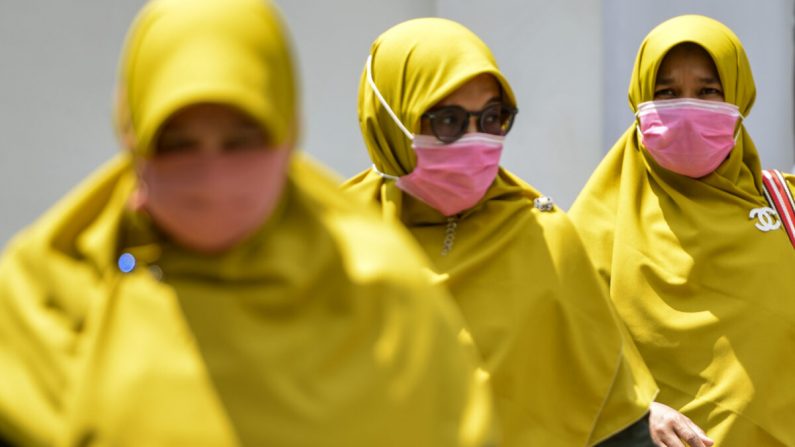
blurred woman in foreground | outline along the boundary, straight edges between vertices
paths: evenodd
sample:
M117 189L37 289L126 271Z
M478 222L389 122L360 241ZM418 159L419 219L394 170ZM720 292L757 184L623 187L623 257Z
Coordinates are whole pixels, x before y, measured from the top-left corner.
M461 323L443 291L431 285L421 271L422 257L404 235L336 190L334 179L294 152L299 131L295 78L285 30L272 4L258 0L156 0L146 5L132 26L122 60L119 84L119 127L127 150L84 182L55 207L11 242L0 262L0 438L19 445L147 445L410 446L482 445L489 434L489 395L482 377L476 374L475 352L460 335Z

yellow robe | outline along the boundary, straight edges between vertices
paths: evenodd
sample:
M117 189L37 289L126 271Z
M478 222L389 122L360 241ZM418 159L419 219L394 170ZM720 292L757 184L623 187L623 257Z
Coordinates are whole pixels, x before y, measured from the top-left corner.
M425 446L480 446L491 437L490 396L485 374L478 371L475 349L461 330L463 324L444 290L431 284L421 268L425 260L402 229L385 225L378 216L336 189L337 181L303 157L294 157L284 195L276 211L255 235L221 255L200 255L167 241L144 215L129 211L127 203L136 185L133 156L147 156L162 121L181 106L203 102L218 102L239 108L261 122L277 144L295 138L293 76L283 31L273 8L260 0L166 0L149 3L135 23L122 66L119 127L131 150L111 161L11 242L0 259L0 437L17 445L118 445ZM116 266L120 253L133 253L139 264L126 275ZM208 57L217 67L201 74Z
M623 334L608 299L570 221L559 209L540 211L533 206L540 193L503 169L478 205L456 217L457 227L452 231L443 215L398 189L393 180L386 180L371 169L349 180L345 186L381 206L385 220L403 222L431 259L439 281L449 288L462 311L492 379L504 446L582 446L595 444L643 417L657 389L633 346ZM500 83L506 102L515 103L511 88L497 67L489 50L478 37L457 23L442 19L418 19L402 23L382 34L371 46L373 81L407 129L418 132L421 114L470 79L482 73L492 73ZM416 163L409 141L387 114L363 76L359 92L359 121L372 161L379 171L394 175L406 175ZM452 249L445 255L440 254L449 232L454 235Z
M795 446L795 278L795 253L784 231L760 232L748 215L752 209L768 206L762 193L760 164L757 151L746 129L740 125L736 147L715 172L696 180L660 168L640 143L634 122L602 161L569 212L609 288L612 299L661 390L657 400L681 410L722 447L771 446ZM747 57L737 37L724 25L703 16L681 16L661 24L648 35L639 50L629 90L629 102L634 111L640 102L652 100L657 70L667 51L681 42L694 42L706 49L716 64L727 102L735 104L746 117L755 99L755 88ZM787 176L792 190L794 177Z

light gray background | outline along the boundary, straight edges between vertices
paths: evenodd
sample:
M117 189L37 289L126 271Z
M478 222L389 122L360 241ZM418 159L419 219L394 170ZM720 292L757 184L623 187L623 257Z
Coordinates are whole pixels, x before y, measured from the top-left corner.
M636 50L645 34L657 23L681 13L700 13L720 19L737 33L749 54L758 89L757 102L747 124L767 166L790 170L793 164L793 27L795 0L705 0L697 1L675 0L401 0L278 0L291 29L301 77L304 119L303 148L346 178L370 166L356 122L356 99L359 77L371 43L386 28L412 17L440 16L458 20L480 35L492 50L518 96L520 115L506 145L503 164L567 208L607 149L632 121L625 95ZM112 100L118 56L127 27L144 0L0 0L0 245L55 202L62 195L118 150L111 123Z

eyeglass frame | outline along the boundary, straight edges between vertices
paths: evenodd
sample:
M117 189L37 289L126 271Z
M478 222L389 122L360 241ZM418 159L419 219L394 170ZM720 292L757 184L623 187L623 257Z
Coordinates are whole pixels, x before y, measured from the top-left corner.
M467 133L466 130L470 121L473 116L477 118L476 123L476 128L479 132L490 133L484 131L482 124L482 117L484 112L495 106L499 106L503 112L503 110L507 111L509 117L508 126L500 135L504 136L510 131L514 123L515 117L518 113L518 108L512 107L501 102L495 102L478 111L470 111L458 105L451 105L438 108L424 113L420 116L429 120L431 130L436 138L440 141L447 144L451 143L459 139ZM444 110L449 110L451 109L463 110L466 114L466 118L463 122L465 123L458 134L452 139L446 138L442 138L437 134L432 122L436 118L436 114Z

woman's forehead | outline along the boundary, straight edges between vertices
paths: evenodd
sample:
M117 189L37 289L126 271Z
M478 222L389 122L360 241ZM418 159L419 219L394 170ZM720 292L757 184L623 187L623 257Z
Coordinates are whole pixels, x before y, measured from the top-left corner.
M717 68L713 59L709 53L700 45L690 42L686 42L677 45L667 52L662 61L657 73L657 80L668 75L673 71L685 68L694 69L709 72L712 77L718 77Z
M468 80L458 88L438 102L435 106L455 105L463 101L474 99L485 99L489 100L499 97L501 93L501 88L499 82L492 74L486 73L482 73Z

